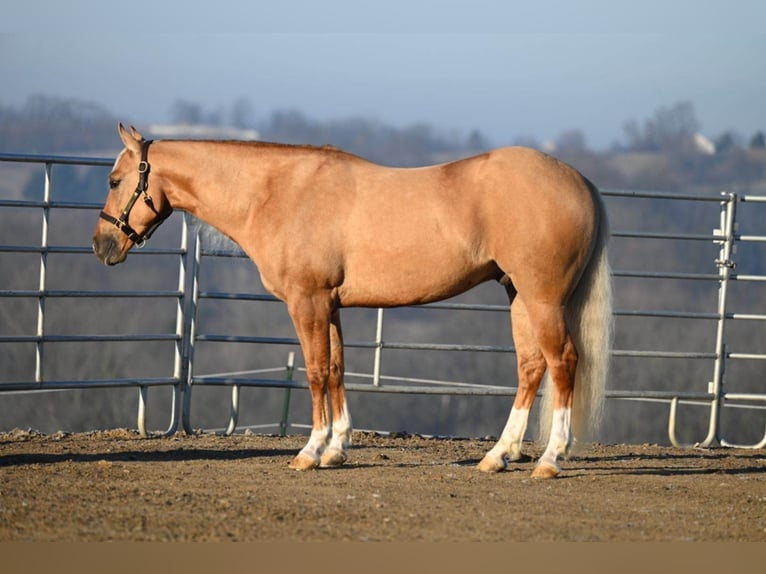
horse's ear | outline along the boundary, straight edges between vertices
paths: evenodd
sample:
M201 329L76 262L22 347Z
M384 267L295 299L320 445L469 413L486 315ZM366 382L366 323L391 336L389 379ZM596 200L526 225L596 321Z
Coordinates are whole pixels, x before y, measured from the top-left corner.
M140 142L144 141L144 137L137 131L135 127L131 125L130 127L131 133L136 140Z
M132 133L128 132L121 122L118 124L118 132L126 148L136 153L140 153L141 149L141 142L143 138L141 136L135 129L131 127Z

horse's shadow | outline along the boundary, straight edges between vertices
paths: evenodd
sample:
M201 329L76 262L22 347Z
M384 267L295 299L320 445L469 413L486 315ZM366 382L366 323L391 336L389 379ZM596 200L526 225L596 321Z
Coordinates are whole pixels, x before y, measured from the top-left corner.
M175 462L200 461L245 460L266 457L276 457L294 455L294 449L257 449L248 449L221 450L217 449L182 449L166 451L134 451L83 453L35 453L13 454L0 456L0 468L13 466L57 464L67 462L84 463L105 461L110 462Z
M687 453L652 455L638 454L600 457L596 456L578 456L562 462L562 472L557 479L572 479L597 476L700 476L714 474L734 476L738 475L766 473L766 465L758 464L764 457L759 453L738 454L737 458L748 458L748 465L738 468L725 468L715 463L731 455L727 453L704 452L700 453ZM172 450L130 450L119 452L100 452L80 453L72 452L50 453L29 453L0 455L0 469L15 466L58 464L68 462L80 463L109 462L170 462L250 460L262 458L292 458L295 453L295 448L249 448L235 449L181 448ZM319 467L319 471L351 471L356 469L393 467L398 468L417 468L434 466L430 461L397 463L391 456L379 462L356 461L337 467ZM504 472L528 471L535 464L536 458L526 454L521 460L512 462ZM467 458L444 462L438 466L470 467L475 468L481 458ZM661 467L655 465L661 460L689 461L689 465ZM707 466L699 466L700 457L705 460ZM635 461L646 461L646 465L635 465ZM621 461L627 464L623 467L618 466Z
M556 480L603 476L701 476L715 474L731 476L766 473L766 465L762 464L763 454L759 452L735 454L737 459L746 461L746 465L738 468L726 468L717 463L733 456L730 452L707 451L703 452L694 451L686 453L637 454L605 456L575 456L561 461L562 471ZM524 454L520 460L510 462L504 472L528 472L535 464L537 457ZM459 467L474 467L482 460L478 458L466 458L446 464ZM665 467L657 466L660 461L672 461L673 465ZM684 461L688 461L689 465L677 466ZM704 461L705 466L700 466L700 458ZM637 460L646 464L637 465ZM626 466L620 466L619 462L624 462Z
M716 467L702 468L687 467L683 468L660 468L652 466L644 467L621 468L593 466L589 467L565 468L561 478L569 478L603 476L666 476L670 477L691 476L701 476L712 475L731 476L766 473L766 467L750 466L743 468L720 468Z

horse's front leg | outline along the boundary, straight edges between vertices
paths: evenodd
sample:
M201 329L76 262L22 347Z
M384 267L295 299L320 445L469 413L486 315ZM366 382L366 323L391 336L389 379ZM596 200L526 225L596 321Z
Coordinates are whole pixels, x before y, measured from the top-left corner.
M288 299L288 310L293 321L303 351L312 402L312 431L307 443L291 462L289 466L297 470L308 470L318 467L321 462L321 456L328 444L330 437L330 420L328 410L327 392L331 361L329 328L331 311L329 301L318 297L302 297L295 300Z
M331 357L329 379L329 394L332 411L332 438L328 448L321 456L321 466L341 466L347 459L346 449L351 443L351 435L352 431L351 420L346 401L344 383L344 364L343 341L339 310L335 310L331 316L330 334Z

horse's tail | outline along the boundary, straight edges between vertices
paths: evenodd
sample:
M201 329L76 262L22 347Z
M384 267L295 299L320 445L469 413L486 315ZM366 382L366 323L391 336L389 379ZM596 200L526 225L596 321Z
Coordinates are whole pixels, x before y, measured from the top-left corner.
M599 219L598 232L589 261L567 306L567 324L578 353L578 360L575 378L572 419L572 435L581 442L594 439L601 423L610 358L613 329L611 280L607 246L609 235L609 228L605 206L597 189L590 183L591 191ZM553 385L546 381L540 416L540 437L546 443L549 435L553 408Z

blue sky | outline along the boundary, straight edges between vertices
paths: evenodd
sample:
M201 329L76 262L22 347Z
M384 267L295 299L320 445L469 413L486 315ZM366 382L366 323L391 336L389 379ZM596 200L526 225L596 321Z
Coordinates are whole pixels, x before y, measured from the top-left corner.
M29 0L4 9L4 21L0 26L0 105L19 105L35 93L96 101L126 121L138 125L166 120L174 100L183 99L200 103L207 109L230 106L237 98L249 98L259 120L276 110L296 108L319 120L363 116L400 126L423 121L445 130L480 130L499 146L527 136L546 141L569 129L581 129L592 147L603 148L623 136L622 126L628 119L644 120L659 107L685 100L693 102L704 133L713 137L731 128L747 137L766 128L766 34L758 30L766 20L766 2L732 1L724 7L701 8L705 2L678 1L608 2L600 0L540 3L480 0L392 1L263 2L227 0L201 5L181 0L117 2L82 0Z

